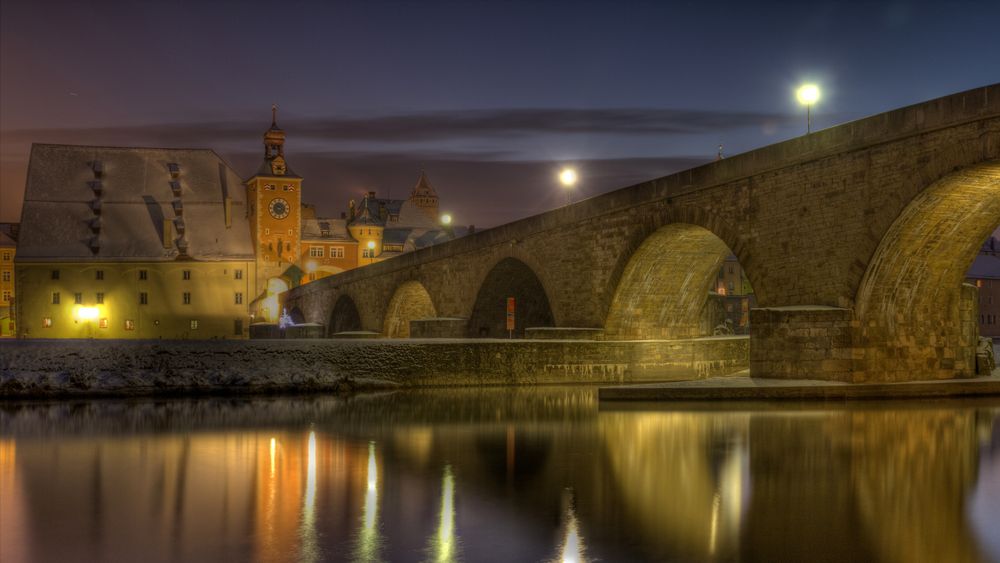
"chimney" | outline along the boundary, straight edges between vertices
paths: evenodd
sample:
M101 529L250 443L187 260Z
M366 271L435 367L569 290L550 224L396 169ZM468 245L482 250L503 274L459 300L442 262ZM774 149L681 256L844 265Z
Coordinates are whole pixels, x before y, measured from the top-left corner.
M224 197L224 204L225 224L226 228L231 228L232 222L232 198L228 196Z

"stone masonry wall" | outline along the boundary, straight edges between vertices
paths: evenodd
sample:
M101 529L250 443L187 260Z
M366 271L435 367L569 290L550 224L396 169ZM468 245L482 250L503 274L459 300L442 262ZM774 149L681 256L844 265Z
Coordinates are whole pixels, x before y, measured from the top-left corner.
M693 340L628 342L460 340L363 340L195 341L119 341L112 344L92 341L13 341L0 343L0 397L39 395L148 394L205 392L231 393L282 391L330 390L386 386L610 383L700 378L731 373L747 368L749 340L744 336Z

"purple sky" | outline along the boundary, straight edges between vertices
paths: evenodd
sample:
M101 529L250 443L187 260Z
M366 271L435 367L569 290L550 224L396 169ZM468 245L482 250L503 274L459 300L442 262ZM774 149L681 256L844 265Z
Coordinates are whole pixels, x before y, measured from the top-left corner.
M143 0L129 2L0 0L0 221L18 220L30 142L214 148L245 177L256 168L272 102L279 103L279 124L288 132L288 163L305 178L304 196L328 216L346 209L346 200L371 189L400 198L409 192L423 167L458 223L488 226L544 211L563 202L554 174L564 162L580 167L580 198L697 165L713 158L719 142L730 155L802 134L805 118L793 95L795 85L810 79L825 91L813 123L820 128L1000 80L1000 2L808 2L728 4L724 2L294 2Z

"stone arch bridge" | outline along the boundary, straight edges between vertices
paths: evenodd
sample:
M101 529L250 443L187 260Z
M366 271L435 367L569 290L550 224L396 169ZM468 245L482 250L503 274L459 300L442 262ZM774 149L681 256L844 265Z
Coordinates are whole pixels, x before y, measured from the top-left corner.
M966 377L975 374L977 294L963 279L982 242L1000 223L1000 84L994 84L837 126L630 187L295 288L285 295L286 307L301 319L325 325L327 333L364 330L391 337L419 336L505 337L505 298L516 297L516 337L532 327L583 328L597 339L618 340L691 338L705 335L704 310L721 262L731 252L737 256L755 291L758 308L751 311L750 374L757 377L819 378L858 382Z

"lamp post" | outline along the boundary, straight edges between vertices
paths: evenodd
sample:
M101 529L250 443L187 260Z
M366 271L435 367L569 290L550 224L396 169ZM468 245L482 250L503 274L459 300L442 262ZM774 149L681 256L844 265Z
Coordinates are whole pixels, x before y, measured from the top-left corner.
M817 102L820 98L820 89L814 84L803 84L796 92L796 96L799 102L807 107L807 134L811 133L811 106Z
M572 168L567 167L562 169L559 174L559 180L566 191L566 205L571 204L571 191L578 179L577 172Z
M372 264L374 260L375 253L374 251L376 244L374 240L370 240L367 244L367 247L369 251L370 264Z

